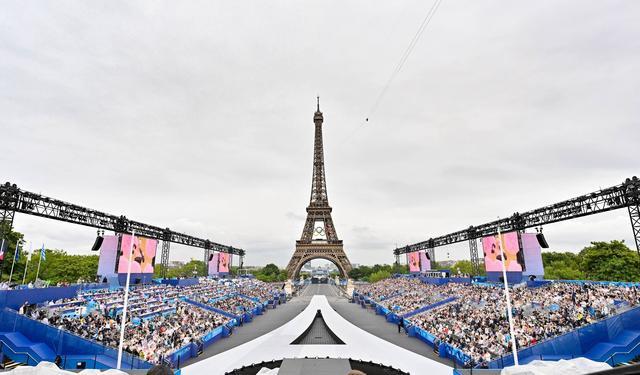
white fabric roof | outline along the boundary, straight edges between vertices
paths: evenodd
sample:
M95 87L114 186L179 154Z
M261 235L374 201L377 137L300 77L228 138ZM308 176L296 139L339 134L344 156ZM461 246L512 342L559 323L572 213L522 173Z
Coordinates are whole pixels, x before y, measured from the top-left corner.
M452 368L381 339L361 329L347 321L330 306L325 296L315 295L306 308L289 322L273 331L241 345L183 368L182 375L209 375L213 369L221 373L264 361L280 360L286 358L297 358L312 357L349 358L379 363L401 369L412 374L452 375ZM290 343L306 330L313 321L317 310L321 310L324 319L328 327L345 342L345 345L290 345ZM430 350L425 343L425 351Z

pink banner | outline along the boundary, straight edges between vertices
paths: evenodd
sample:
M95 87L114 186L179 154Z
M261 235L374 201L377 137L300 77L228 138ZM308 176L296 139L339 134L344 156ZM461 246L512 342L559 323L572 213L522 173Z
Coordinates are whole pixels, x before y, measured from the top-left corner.
M487 272L502 272L502 258L500 252L499 244L501 244L503 252L505 256L505 265L506 271L513 272L522 271L523 268L518 259L519 248L517 232L510 232L508 233L502 234L500 240L499 240L497 235L482 238L482 243L484 254L485 268Z
M420 264L419 253L417 252L412 252L407 254L407 259L409 267L409 271L412 272L420 272Z
M216 253L215 254L211 254L210 259L208 263L208 275L210 276L214 276L218 274L218 269L219 255L220 254Z
M133 242L133 248L131 258L131 273L154 273L154 264L158 241L154 239L150 239L136 236ZM128 235L122 235L121 248L118 269L118 273L127 273L129 258L128 253L131 246L132 236Z
M421 250L420 255L420 270L421 272L430 271L431 269L431 263L426 252Z
M219 261L218 272L223 273L228 273L229 271L229 262L230 258L229 254L220 252L222 253L219 253Z

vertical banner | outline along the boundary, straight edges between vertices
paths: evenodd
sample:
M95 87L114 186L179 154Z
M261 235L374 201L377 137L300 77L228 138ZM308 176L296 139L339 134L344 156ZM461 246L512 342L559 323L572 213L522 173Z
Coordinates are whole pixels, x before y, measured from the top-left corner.
M538 241L535 233L522 233L521 236L523 248L523 256L525 264L525 270L522 275L527 275L544 276L544 268L541 253L541 247Z
M482 238L482 244L484 255L485 267L487 272L502 272L502 259L500 253L500 244L505 256L505 267L507 272L522 272L523 270L522 264L518 260L522 258L517 254L520 252L517 232L510 232L501 235L498 239L498 235L494 236L490 236Z
M431 263L428 254L424 251L420 251L420 271L423 272L430 271L431 269Z
M99 250L99 258L98 269L97 274L103 277L116 275L116 263L118 248L118 237L114 235L105 236Z
M411 252L407 254L409 269L410 273L416 272L420 272L420 262L419 253L417 252Z
M215 253L210 255L208 263L208 275L211 276L216 276L218 275L218 271L219 253Z
M229 254L221 252L220 254L219 252L219 261L218 272L221 273L228 273L229 271Z

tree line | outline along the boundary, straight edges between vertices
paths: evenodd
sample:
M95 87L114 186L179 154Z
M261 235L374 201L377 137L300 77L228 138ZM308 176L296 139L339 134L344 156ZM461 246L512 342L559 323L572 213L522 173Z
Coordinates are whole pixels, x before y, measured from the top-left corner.
M640 257L636 251L629 248L623 241L614 240L609 242L593 242L578 253L570 252L543 252L542 256L545 274L543 278L554 280L582 280L605 281L640 281ZM376 265L372 267L362 266L353 269L348 275L355 280L374 282L389 277L395 273L408 273L407 265ZM452 275L459 274L472 275L472 263L468 260L460 260L450 267L444 267L433 261L431 262L433 270L444 269L449 269ZM486 275L483 262L480 266L480 276Z
M542 257L545 270L545 279L568 280L631 281L640 281L640 258L635 250L631 250L623 241L614 240L609 242L593 242L579 252L543 252ZM73 255L57 249L46 249L46 260L42 261L39 278L54 284L61 282L94 281L98 266L98 255ZM408 266L393 264L377 264L373 266L360 266L349 271L349 277L355 280L374 282L390 277L397 273L408 273ZM23 243L20 256L14 267L12 282L20 283L23 279L25 267L29 258L26 280L27 283L35 280L40 253L39 247L28 253ZM4 261L0 261L0 281L8 280L17 241L24 240L23 234L11 230L5 238L5 246ZM168 278L201 276L206 275L207 271L205 262L193 259L185 264L167 269ZM258 279L266 282L285 281L287 277L286 270L280 269L277 265L270 263L261 268L254 269L250 272ZM453 274L472 274L471 261L461 260L449 268ZM155 266L155 277L162 275L162 265L158 262ZM432 261L432 269L444 269L436 262ZM230 270L232 275L237 275L238 267L232 266ZM481 265L482 275L485 267Z

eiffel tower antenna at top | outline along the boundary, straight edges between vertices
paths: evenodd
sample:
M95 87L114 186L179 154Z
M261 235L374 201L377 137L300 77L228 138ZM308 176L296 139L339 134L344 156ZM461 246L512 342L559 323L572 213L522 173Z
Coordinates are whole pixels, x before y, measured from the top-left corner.
M317 111L320 112L319 103L319 94L317 97Z

